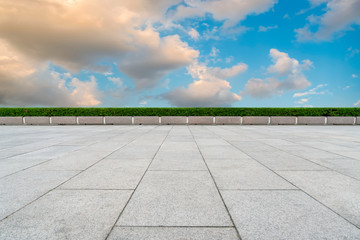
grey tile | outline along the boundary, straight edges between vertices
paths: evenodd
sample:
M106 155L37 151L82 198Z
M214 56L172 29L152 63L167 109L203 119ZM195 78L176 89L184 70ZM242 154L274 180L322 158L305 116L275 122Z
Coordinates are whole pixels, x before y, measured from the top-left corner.
M250 157L246 154L235 147L230 145L228 146L219 146L213 145L215 146L200 146L200 150L205 159L223 160L234 159L249 159Z
M312 240L319 239L331 239L335 240L342 239L359 239L360 234L360 230L330 210L300 191L285 191L222 191L223 197L242 239L255 239L260 240L275 239L280 240L297 239L301 240L306 239Z
M146 174L117 223L118 226L231 226L231 222L225 208L208 172L185 172L175 171L165 172L151 171Z
M360 181L356 180L333 171L281 171L280 174L295 185L345 218L360 228Z
M67 180L79 172L73 171L37 171L29 169L4 178L0 179L0 220L24 206Z
M0 178L2 178L6 176L17 172L26 169L37 165L44 162L49 161L46 159L36 159L18 158L8 158L0 161Z
M12 159L52 159L69 153L72 152L81 148L81 146L51 146L49 147L48 147L33 151L23 154L12 157Z
M142 160L140 159L106 159L93 166L80 174L63 185L61 188L68 189L134 189L139 182L144 173L149 165L151 160L147 159Z
M146 240L170 240L210 240L234 240L239 239L236 232L234 228L205 228L167 227L115 227L111 233L108 239L111 240L137 240L141 239Z
M0 223L0 239L9 239L27 240L32 239L36 240L45 239L81 239L85 240L92 239L105 239L131 194L131 191L93 191L54 190L38 200Z
M221 189L297 189L285 180L280 177L260 164L253 160L225 160L221 161L213 160L205 160L220 190Z
M263 164L273 170L328 170L325 165L320 166L316 163L288 153L280 151L276 151L268 152L259 151L257 152L250 152L248 153L250 156Z
M37 170L83 170L89 167L95 163L108 155L108 152L90 151L86 151L78 150L80 151L75 151L57 158L51 160L36 167Z
M180 156L176 157L171 157L159 158L155 157L149 169L150 170L207 170L206 166L203 161L203 160L200 156L196 158L191 158L183 157L180 153Z

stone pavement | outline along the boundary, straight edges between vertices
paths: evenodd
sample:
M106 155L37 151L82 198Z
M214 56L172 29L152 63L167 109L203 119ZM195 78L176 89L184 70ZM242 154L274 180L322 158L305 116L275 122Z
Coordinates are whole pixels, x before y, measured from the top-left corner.
M360 239L360 128L356 126L41 126L2 126L0 130L0 239L37 239L135 239L173 240L186 239L277 239Z

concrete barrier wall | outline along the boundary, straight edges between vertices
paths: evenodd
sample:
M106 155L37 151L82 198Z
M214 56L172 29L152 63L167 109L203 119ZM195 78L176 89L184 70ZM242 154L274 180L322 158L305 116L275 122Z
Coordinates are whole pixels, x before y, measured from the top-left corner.
M161 118L161 125L186 125L187 123L187 117L185 116L164 116L162 117Z
M243 125L268 125L270 122L270 117L264 116L244 116L242 122Z
M219 116L215 117L215 124L218 125L240 125L242 122L242 117L234 116Z
M330 125L354 125L356 120L356 118L354 117L328 117L327 120L327 124Z
M270 124L273 125L296 125L297 123L297 117L287 116L274 116L270 117Z
M325 125L326 123L326 117L315 117L305 116L301 116L297 118L297 124L300 125Z
M214 125L212 124L219 125L360 125L360 117L322 117L302 116L298 117L286 116L234 116L219 116L215 117L209 116L165 116L161 117L155 116L104 116L106 117L98 116L58 116L54 117L0 117L0 125Z
M80 125L103 125L104 123L104 117L100 116L84 116L82 117L78 117L77 119L77 123Z
M188 124L191 125L213 125L214 123L214 117L210 116L189 116L188 119Z
M134 119L133 123L136 125L159 125L160 121L158 116L137 116L133 117Z
M23 120L23 124L28 125L50 125L50 117L24 117Z
M132 117L130 116L106 116L105 119L105 124L108 125L131 125L132 123Z
M23 123L23 118L21 117L0 117L0 125L22 125Z
M76 125L77 123L77 117L71 116L58 116L54 117L51 117L51 124L54 125Z

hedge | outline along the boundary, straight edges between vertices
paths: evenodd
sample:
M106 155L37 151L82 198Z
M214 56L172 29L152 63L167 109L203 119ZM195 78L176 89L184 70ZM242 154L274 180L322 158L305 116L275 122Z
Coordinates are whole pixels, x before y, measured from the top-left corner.
M0 108L0 116L360 116L360 108Z

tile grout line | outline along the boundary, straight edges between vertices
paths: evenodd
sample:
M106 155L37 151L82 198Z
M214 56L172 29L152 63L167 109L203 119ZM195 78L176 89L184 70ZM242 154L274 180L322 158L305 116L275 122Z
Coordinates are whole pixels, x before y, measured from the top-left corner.
M239 148L228 141L221 136L208 129L208 131L212 132L213 133L236 148L240 151L247 155L251 158L253 159L260 164L265 167L272 172L278 176L283 179L287 182L295 187L314 200L334 213L343 219L350 224L354 226L359 229L360 229L358 226L347 219L332 209L331 208L315 198L305 191L288 180L276 172L269 168L268 167L246 153L242 151Z
M4 176L1 176L0 179L6 178L7 177L18 173L46 163L50 161L54 160L63 156L63 155L60 155L60 156L53 158L49 159L45 159L44 161L34 165L28 167L17 171ZM76 146L74 145L62 145L52 144L54 145L50 145L43 148L38 149L34 151L31 151L19 154L9 157L10 158L15 157L34 152L48 148L55 146ZM72 153L77 151L81 151L82 148L74 150L73 150L64 154L65 155L69 153ZM49 171L74 171L72 170L46 170ZM130 130L120 133L123 134L131 131L137 129L135 128ZM84 148L95 144L100 143L98 142L92 144L84 146ZM76 171L83 171L81 170L73 170Z
M236 228L233 226L150 226L145 225L143 226L131 226L123 225L119 225L115 227L124 228L213 228L217 229L222 228L228 229L226 228Z
M61 183L53 188L52 188L46 192L35 199L31 201L15 211L8 215L2 219L0 221L1 222L23 209L31 204L57 188L71 180L80 174L93 166L97 164L116 151L126 146L135 140L134 138L133 140L126 144L115 150L109 154L105 156L96 162L85 169L81 171L80 171L76 174L65 181ZM150 130L139 136L141 136L147 133L153 129L150 129ZM137 129L136 127L135 129L131 129L133 130ZM131 131L130 129L129 133Z
M142 181L144 177L148 171L152 163L160 149L168 136L170 132L173 128L173 125L170 130L169 130L167 134L158 148L152 159L149 164L141 178L135 188L132 192L128 200L120 212L120 213L116 219L113 225L107 235L105 239L106 240L108 239L110 235L114 228L115 228L116 224L125 210L130 201L138 187ZM154 127L157 128L161 126L159 126Z
M240 233L236 226L228 208L218 187L216 182L209 168L201 151L193 133L191 129L191 127L188 127L194 141L198 149L199 153L200 153L204 163L212 179L218 193L228 214L229 217L237 234L237 237L241 240L242 240Z
M333 169L328 167L312 161L309 159L305 157L292 153L286 151L274 146L267 144L269 143L263 142L262 143L269 146L270 146L288 154L301 158L314 164L325 168L330 170L306 170L309 171L333 171L353 179L357 181L360 181L360 180L352 176L350 176L341 172L337 171L339 170ZM323 151L332 154L337 155L341 157L348 158L355 160L359 160L354 158L345 156L337 153L330 152L330 151L315 147L306 145L299 143L294 142L290 140L286 140L286 141L303 146L313 148L313 149ZM278 171L292 171L290 170L275 170ZM328 142L320 141L318 142L326 143ZM297 170L300 171L307 171L305 170Z
M282 149L277 147L278 146L273 146L265 142L261 142L266 145L274 148L280 151L293 156L298 157L313 164L317 165L324 168L329 169L327 170L273 170L276 171L331 171L336 172L340 174L351 178L355 180L360 181L360 180L346 174L340 172L336 170L320 164L316 162L314 162L309 159L302 156L297 155L293 153L288 152ZM295 143L289 140L286 140L292 143L302 145L300 146L310 147L314 149L319 150L333 154L334 154L338 155L342 157L349 158L347 157L336 153L328 152L328 151L317 148L314 147L301 144L295 142ZM238 148L241 152L242 150ZM250 155L247 154L247 155L251 157ZM254 160L255 158L252 157ZM355 159L353 158L352 158L350 159ZM224 130L226 130L225 128Z

